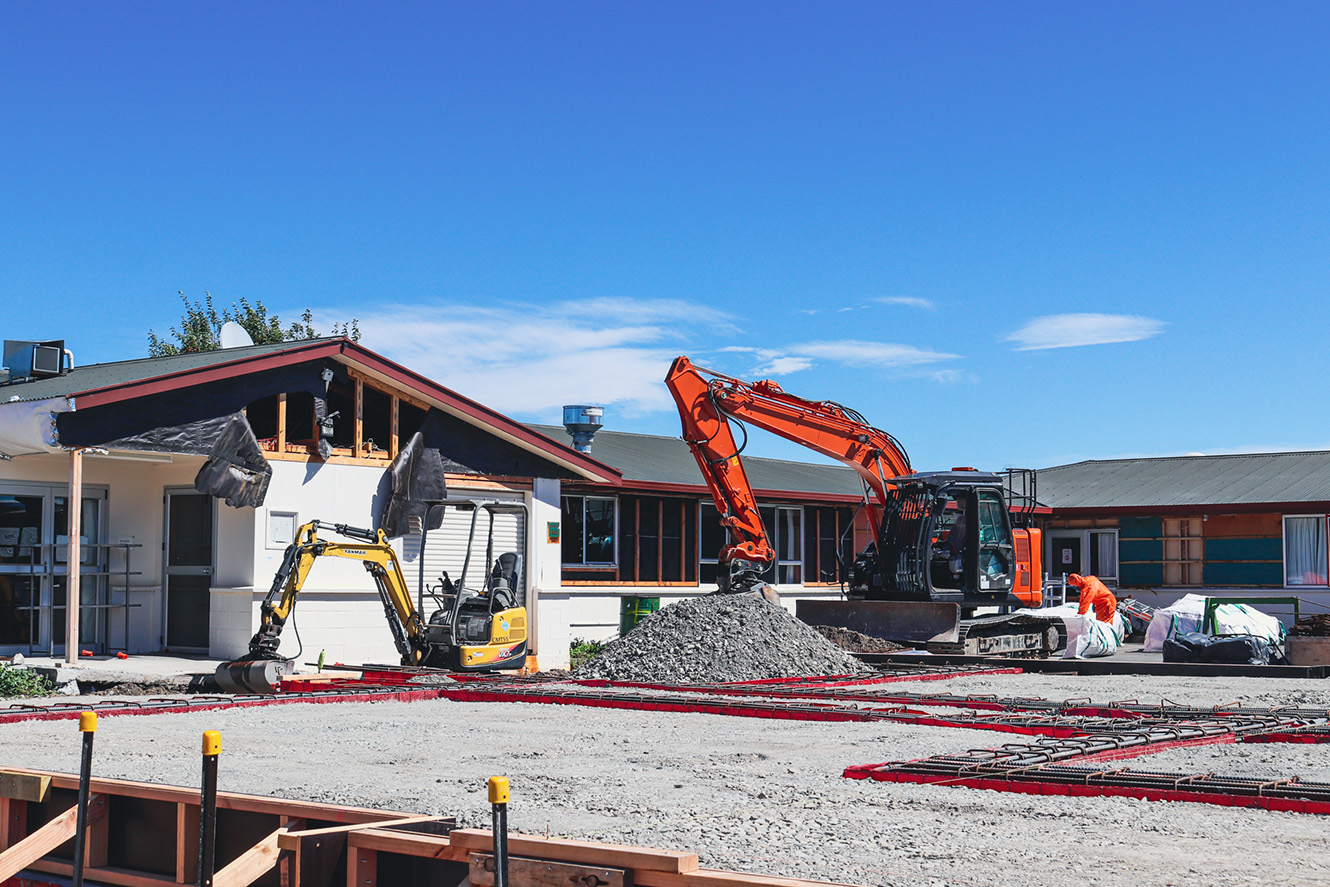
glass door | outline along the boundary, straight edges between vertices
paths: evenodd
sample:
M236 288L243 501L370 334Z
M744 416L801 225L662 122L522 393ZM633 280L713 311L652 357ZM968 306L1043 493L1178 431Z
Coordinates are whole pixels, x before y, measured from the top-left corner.
M49 612L42 607L49 592L49 574L47 560L43 556L45 520L49 513L46 495L15 492L0 492L0 654L50 652L51 627Z
M166 648L172 651L207 652L209 646L210 590L213 572L213 496L184 490L166 493L165 585L166 589Z

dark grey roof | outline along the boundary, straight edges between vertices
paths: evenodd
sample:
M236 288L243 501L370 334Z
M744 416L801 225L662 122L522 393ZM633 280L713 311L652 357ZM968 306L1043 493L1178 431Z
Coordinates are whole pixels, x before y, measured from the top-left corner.
M687 444L678 438L603 430L595 435L590 456L621 471L624 480L656 484L704 486L705 482ZM858 477L850 468L744 456L743 462L751 484L758 491L860 496L863 492ZM571 447L571 437L563 426L531 425L531 429Z
M0 385L0 402L15 399L24 401L66 396L131 383L228 362L307 346L323 341L335 341L331 338L293 341L247 346L153 358L144 358L75 367L65 375Z
M1038 491L1040 501L1055 508L1120 508L1276 504L1330 501L1330 451L1297 452L1088 461L1039 470Z

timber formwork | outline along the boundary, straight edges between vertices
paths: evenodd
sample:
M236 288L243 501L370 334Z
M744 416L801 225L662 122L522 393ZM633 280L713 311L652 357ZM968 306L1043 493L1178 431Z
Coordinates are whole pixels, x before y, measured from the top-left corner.
M457 828L452 818L218 792L216 887L460 887L491 887L495 883L492 832ZM198 883L199 789L93 778L85 858L85 884L160 887ZM701 868L696 853L508 834L509 884L521 887L826 887L820 882ZM0 770L0 886L56 884L72 875L74 816L79 777L31 770Z

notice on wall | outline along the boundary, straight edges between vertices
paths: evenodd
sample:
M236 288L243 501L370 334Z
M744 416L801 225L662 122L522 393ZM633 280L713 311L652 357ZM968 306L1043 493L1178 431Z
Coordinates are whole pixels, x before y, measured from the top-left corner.
M1064 565L1071 565L1072 561L1073 553L1071 549L1063 549L1061 553L1061 563Z

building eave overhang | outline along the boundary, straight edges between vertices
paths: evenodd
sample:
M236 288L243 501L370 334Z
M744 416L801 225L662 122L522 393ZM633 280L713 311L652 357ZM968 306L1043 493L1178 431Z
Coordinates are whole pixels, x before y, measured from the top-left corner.
M280 368L322 359L329 359L355 368L370 376L404 389L433 406L514 445L531 452L592 482L616 486L621 482L621 472L538 433L492 409L448 389L347 339L293 345L276 353L237 359L102 388L76 392L69 397L76 409L86 409L232 378L249 373Z

